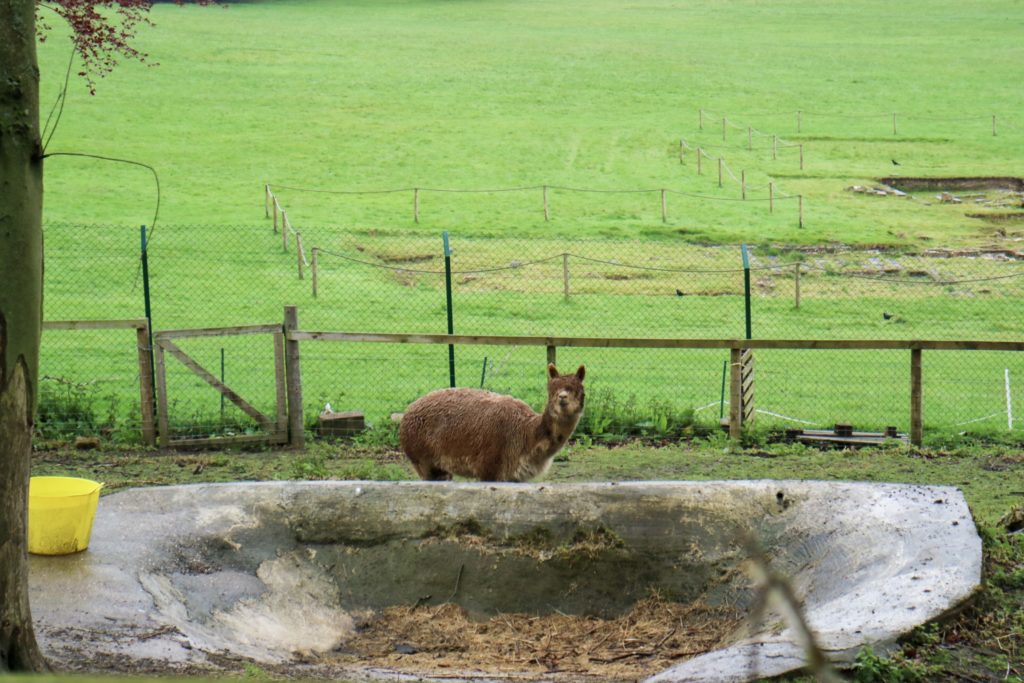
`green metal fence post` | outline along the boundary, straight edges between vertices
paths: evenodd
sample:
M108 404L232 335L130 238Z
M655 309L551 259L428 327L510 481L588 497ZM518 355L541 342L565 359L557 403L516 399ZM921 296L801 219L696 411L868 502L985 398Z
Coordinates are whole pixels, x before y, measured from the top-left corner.
M741 246L744 275L745 320L745 339L752 339L751 302L750 277L750 266L747 244L742 244Z
M447 311L447 328L449 336L454 333L453 322L452 292L451 277L451 254L448 231L443 231L444 258L445 266L446 307ZM449 375L450 387L456 387L455 358L454 345L448 344Z
M155 376L155 371L153 333L153 328L151 308L151 296L148 259L148 243L146 226L141 224L140 229L141 255L141 264L143 284L144 306L145 315L148 325L149 349L147 355L149 362L149 372L151 378ZM153 415L157 414L156 398L154 392L153 403ZM160 437L166 438L164 434Z

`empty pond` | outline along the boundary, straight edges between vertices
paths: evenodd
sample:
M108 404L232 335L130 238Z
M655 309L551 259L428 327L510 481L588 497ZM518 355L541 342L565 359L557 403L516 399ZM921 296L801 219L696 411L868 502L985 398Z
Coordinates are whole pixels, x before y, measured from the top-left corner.
M752 562L787 576L822 647L834 660L850 659L864 643L882 649L918 624L939 616L968 599L980 580L981 546L964 499L956 488L818 482L637 482L613 484L511 484L395 482L296 482L182 486L127 491L102 498L89 551L72 556L31 558L32 610L43 647L59 660L80 662L84 669L130 671L237 671L240 659L303 676L368 677L391 673L476 677L483 675L654 677L658 680L740 680L787 671L802 666L801 638L772 611L752 622L746 618L759 593L751 578ZM764 548L753 561L751 548Z

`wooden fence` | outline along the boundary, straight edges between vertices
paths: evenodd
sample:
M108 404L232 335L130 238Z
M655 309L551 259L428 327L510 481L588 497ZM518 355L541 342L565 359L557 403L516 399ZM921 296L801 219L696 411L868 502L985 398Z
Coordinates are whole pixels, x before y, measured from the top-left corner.
M730 353L729 404L729 436L738 439L742 434L743 374L742 353L746 350L770 349L805 350L909 350L908 364L910 388L910 439L916 445L922 444L923 422L922 355L924 351L1024 351L1024 342L1013 342L918 340L856 340L700 339L610 338L420 334L398 334L310 331L296 330L287 333L286 338L294 342L317 341L402 344L546 346L549 361L554 362L559 347L617 348L628 349L728 349Z
M750 391L750 376L745 387L743 353L752 350L908 350L910 442L921 445L924 427L922 369L923 352L974 351L1024 351L1024 341L875 340L731 339L680 339L414 334L301 330L296 306L287 306L283 323L234 327L159 331L154 334L155 363L151 361L150 331L145 319L100 321L52 321L44 323L43 330L136 329L140 383L142 437L145 444L155 445L158 425L161 446L212 446L238 440L285 444L298 449L305 446L300 346L306 342L460 345L545 346L549 362L555 362L558 347L640 349L728 349L730 354L728 435L734 439L742 436L744 395ZM272 371L276 389L276 410L273 416L264 415L198 364L174 343L175 338L268 334L274 337L274 365ZM164 352L168 352L261 425L263 433L257 436L172 440L169 425ZM154 403L158 417L154 420Z

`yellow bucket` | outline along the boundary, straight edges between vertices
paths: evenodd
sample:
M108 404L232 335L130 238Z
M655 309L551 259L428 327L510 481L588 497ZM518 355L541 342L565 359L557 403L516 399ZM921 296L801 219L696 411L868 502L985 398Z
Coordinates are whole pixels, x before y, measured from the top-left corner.
M30 478L28 513L28 551L35 554L48 555L58 555L69 554L85 550L88 546L102 484L91 480L69 477L42 476Z

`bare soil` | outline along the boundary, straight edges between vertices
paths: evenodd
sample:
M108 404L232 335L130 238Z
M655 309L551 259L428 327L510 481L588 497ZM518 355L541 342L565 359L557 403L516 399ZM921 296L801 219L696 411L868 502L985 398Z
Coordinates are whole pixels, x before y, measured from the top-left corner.
M1024 178L1008 176L980 177L911 177L892 176L878 179L880 182L903 191L932 190L976 190L1001 189L1019 192L1024 191Z

